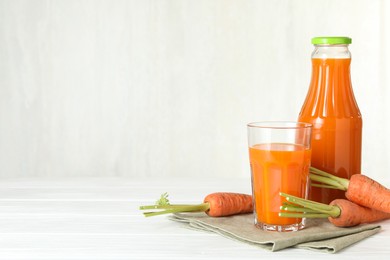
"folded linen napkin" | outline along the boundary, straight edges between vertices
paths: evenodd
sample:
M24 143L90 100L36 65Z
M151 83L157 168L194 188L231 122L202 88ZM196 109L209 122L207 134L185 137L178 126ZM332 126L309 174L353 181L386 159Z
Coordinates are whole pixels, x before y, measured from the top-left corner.
M177 213L168 217L172 220L184 223L191 229L199 230L216 233L228 238L253 245L273 251L277 251L289 247L295 247L331 253L337 252L348 246L353 244L380 231L380 226L376 224L368 224L347 228L341 228L333 226L327 219L307 219L305 228L296 232L282 232L264 231L255 227L253 223L253 214L236 215L228 217L212 218L203 213Z

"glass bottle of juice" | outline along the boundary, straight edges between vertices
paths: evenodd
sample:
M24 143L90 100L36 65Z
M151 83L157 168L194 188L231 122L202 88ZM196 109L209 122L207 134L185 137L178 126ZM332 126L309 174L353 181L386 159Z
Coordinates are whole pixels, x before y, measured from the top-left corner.
M312 135L312 150L311 165L317 168L328 172L337 176L349 179L352 175L361 173L362 120L362 117L355 99L350 78L350 72L351 54L347 46L352 42L351 38L345 37L316 37L311 40L315 47L311 57L312 59L312 72L311 81L307 95L298 118L299 122L307 122L313 124ZM345 198L344 191L315 187L311 187L309 193L309 198L316 201L324 203L328 203L337 198Z

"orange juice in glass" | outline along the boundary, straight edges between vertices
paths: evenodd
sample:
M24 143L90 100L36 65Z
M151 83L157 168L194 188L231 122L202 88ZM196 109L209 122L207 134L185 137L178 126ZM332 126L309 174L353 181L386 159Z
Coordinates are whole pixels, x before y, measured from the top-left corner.
M256 122L248 124L249 155L251 168L252 190L254 202L254 209L255 225L262 229L272 231L296 231L305 227L305 219L299 218L293 218L279 217L280 208L286 199L279 195L280 191L286 193L303 198L307 198L308 188L308 178L311 154L311 133L312 125L307 123L291 122Z

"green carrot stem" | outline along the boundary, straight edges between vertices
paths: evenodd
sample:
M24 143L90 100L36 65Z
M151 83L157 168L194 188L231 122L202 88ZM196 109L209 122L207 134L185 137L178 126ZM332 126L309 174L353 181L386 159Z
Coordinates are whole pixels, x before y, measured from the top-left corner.
M309 208L295 206L291 204L286 204L282 206L281 205L280 209L286 211L294 212L311 213L317 213L317 211Z
M327 216L336 217L338 217L341 213L341 211L339 207L320 203L313 201L307 200L294 196L284 193L280 193L281 196L285 197L288 201L301 206L305 208L311 209L317 212L318 213L327 214Z
M334 187L335 186L322 184L314 183L313 182L309 185L313 187L326 188L334 189Z
M156 211L144 212L144 215L147 217L160 215L165 214L183 212L203 212L207 211L210 207L210 203L200 203L202 204L192 205L180 205L176 204L170 205L157 205L145 206L141 206L140 209L164 209L161 211Z
M313 167L310 167L310 177L315 174L323 177L327 177L325 179L321 179L321 181L318 181L324 184L334 185L334 182L332 181L336 181L339 185L335 185L339 188L342 187L342 190L347 190L349 185L349 180L347 179L338 177L333 175L326 172Z
M329 178L327 177L316 175L314 174L310 174L309 176L311 180L324 184L328 185L329 187L333 189L346 190L344 186L337 181Z
M148 205L140 206L139 209L142 210L156 210L154 211L144 212L144 215L147 217L160 215L165 214L181 212L205 212L209 210L210 208L210 204L208 203L203 203L194 205L182 204L170 204L168 197L168 193L166 192L160 196L159 200L157 200L155 205Z
M296 204L300 205L304 207L310 205L310 208L319 208L325 210L331 210L333 206L331 206L317 202L308 200L288 194L281 192L280 195L284 197L289 201Z
M296 218L325 218L330 217L326 214L316 213L288 213L283 212L279 213L280 218L281 217Z
M148 205L140 206L139 208L140 210L153 209L171 209L179 207L191 206L193 205L185 204L170 204L168 205Z
M310 167L310 172L323 176L328 177L334 177L333 175L326 172L318 169L314 167Z

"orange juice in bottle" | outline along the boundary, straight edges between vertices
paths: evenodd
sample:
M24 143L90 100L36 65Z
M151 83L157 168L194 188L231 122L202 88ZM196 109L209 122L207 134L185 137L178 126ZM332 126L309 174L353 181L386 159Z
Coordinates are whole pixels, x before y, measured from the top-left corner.
M315 49L312 54L312 72L311 81L307 95L299 115L298 121L310 123L313 125L312 134L312 151L311 166L328 172L337 176L350 179L351 175L361 173L362 122L362 117L355 99L350 78L350 70L351 56L348 47L352 40L347 37L317 37L312 39ZM314 187L310 187L309 194L310 199L324 203L328 203L337 198L345 198L344 191Z

